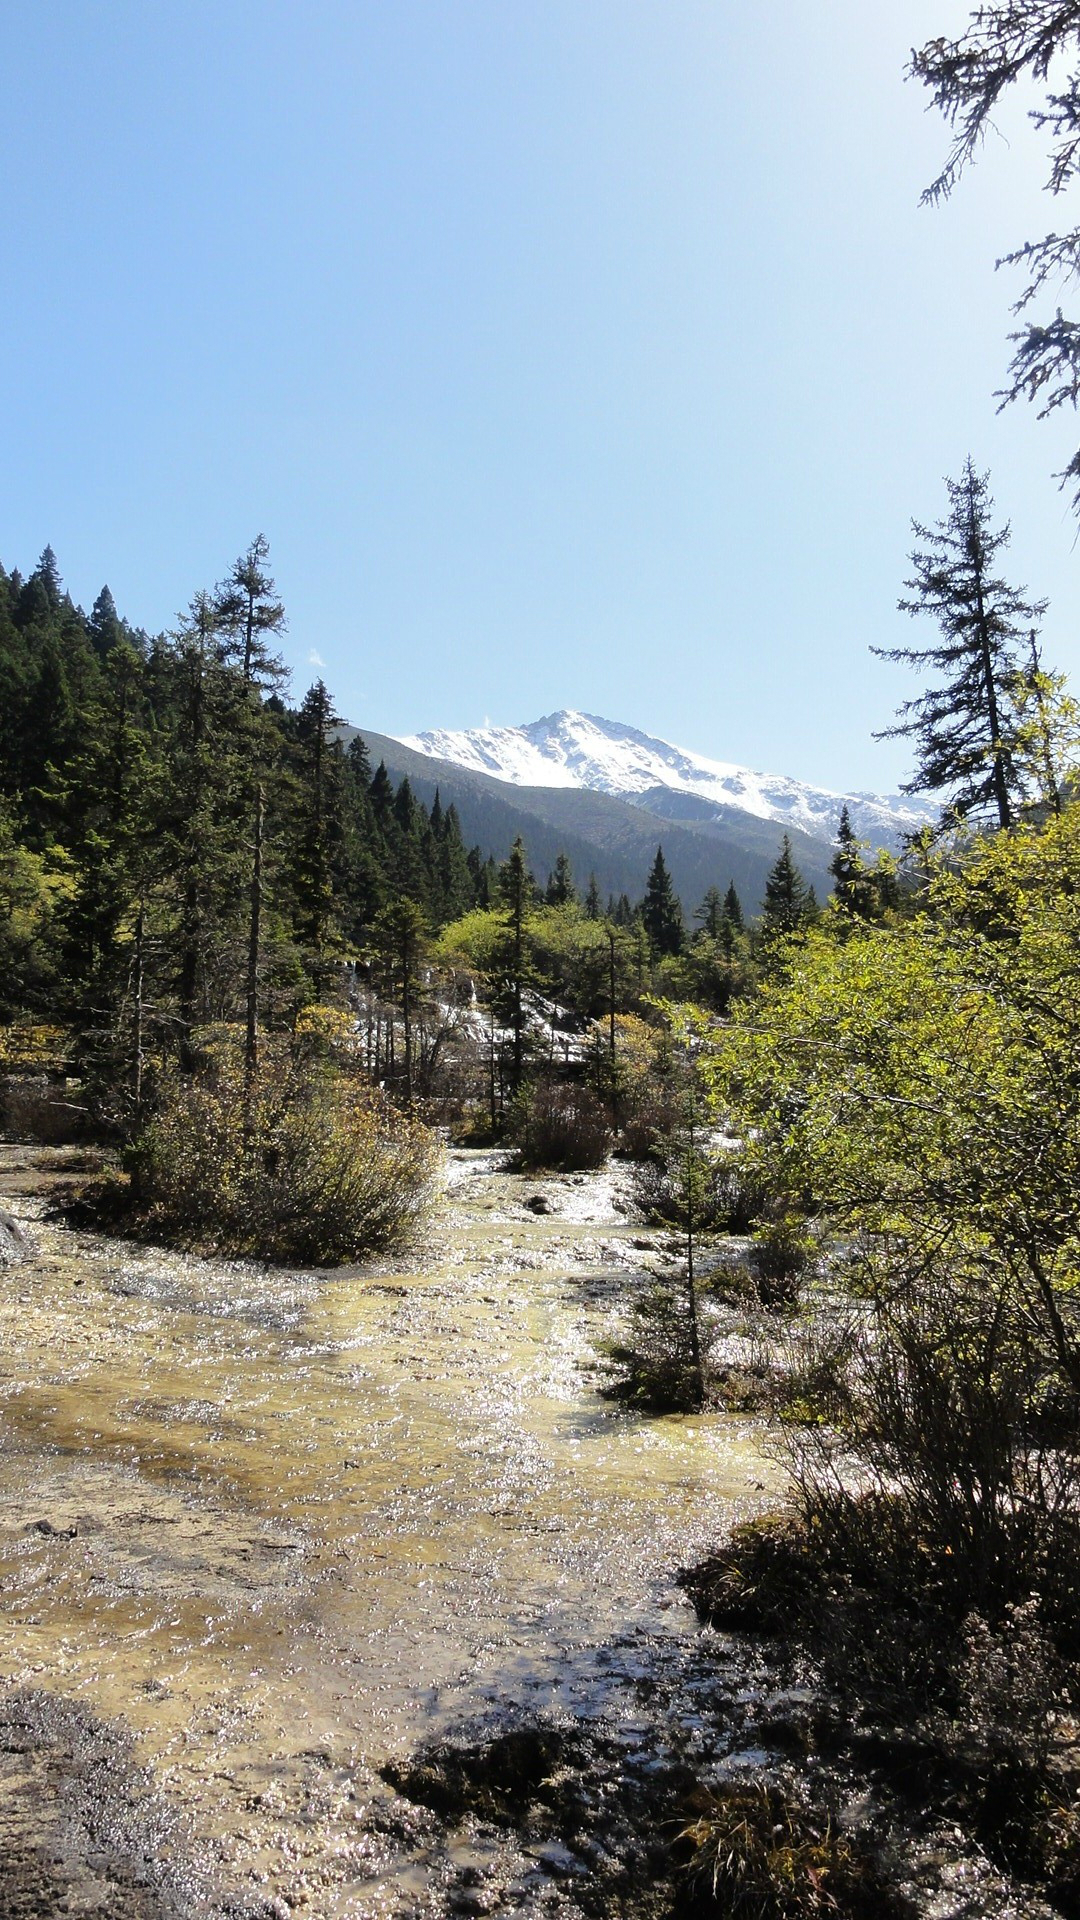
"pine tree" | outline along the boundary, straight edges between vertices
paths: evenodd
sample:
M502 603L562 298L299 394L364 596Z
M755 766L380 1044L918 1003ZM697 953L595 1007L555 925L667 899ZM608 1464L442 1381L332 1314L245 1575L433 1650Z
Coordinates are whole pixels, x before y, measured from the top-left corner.
M371 775L366 746L361 736L355 735L343 757L341 765L341 808L342 826L340 907L345 938L354 949L362 946L367 932L385 900L387 876L380 852L380 839L370 793Z
M160 820L160 771L151 758L144 661L124 638L116 640L104 660L100 693L83 717L84 749L68 761L64 774L65 842L75 864L75 884L63 913L69 976L83 997L78 1011L81 1021L112 1024L126 971L132 923L151 881L156 821Z
M125 637L123 626L118 615L114 599L109 587L105 584L95 600L88 624L92 644L99 657L103 659L117 643Z
M376 948L389 962L399 994L403 1021L404 1093L406 1108L412 1109L414 1095L414 1063L413 1028L419 989L419 967L423 954L427 930L424 914L415 901L399 896L383 908L376 921L374 931Z
M63 587L56 557L51 545L47 545L40 556L37 567L27 583L28 594L38 596L48 612L55 613L59 610L63 596Z
M377 828L384 838L392 837L393 830L394 788L384 761L382 759L371 778L369 793L374 817Z
M829 868L834 884L835 899L842 912L859 917L867 917L867 871L861 854L865 843L857 838L851 823L849 810L846 803L842 806L837 832L837 847Z
M733 880L731 880L724 898L724 916L734 930L741 931L745 924L741 903Z
M571 864L565 853L560 852L557 856L555 867L548 880L545 895L546 905L557 906L575 903L578 894L574 885Z
M700 905L695 911L694 918L702 922L702 931L713 941L719 938L724 910L723 900L718 888L714 885L709 887Z
M1001 829L1010 827L1018 778L1013 756L1015 730L1010 693L1018 671L1017 644L1044 613L1046 602L1029 602L994 571L995 559L1011 538L1008 524L994 532L987 475L978 475L969 456L959 481L947 481L949 516L931 529L913 522L916 538L924 544L910 555L915 574L906 583L912 597L899 600L900 609L914 616L930 615L940 625L941 640L923 648L871 649L883 658L933 670L941 679L899 710L899 723L875 737L913 737L917 744L918 764L903 790L948 793L947 811L963 817L994 809Z
M335 931L335 875L340 866L344 836L342 813L342 753L337 731L341 723L325 684L320 679L310 688L301 705L297 719L297 774L299 789L298 828L293 883L297 906L297 925L300 938L309 955L316 981L322 979L328 946Z
M767 932L785 934L796 931L806 920L810 911L810 893L795 862L789 836L785 833L782 839L780 852L766 879L763 907L763 921Z
M177 916L175 946L181 1053L186 1068L193 1064L192 1029L200 1019L223 1016L229 1010L236 951L242 942L245 907L249 708L240 676L230 667L213 596L197 592L167 649L152 664L164 677L170 723L165 756L165 813L169 865Z
M584 903L584 912L589 920L598 920L601 916L601 904L600 893L595 872L591 872L589 878L588 887Z
M475 898L475 885L462 835L460 821L455 804L451 803L443 815L438 836L438 865L439 887L438 917L440 925L454 920L473 906Z
M268 637L280 635L286 628L285 606L277 599L275 582L264 566L269 558L269 542L259 533L244 554L238 557L225 580L217 589L216 596L219 625L232 637L245 684L273 685L285 679L285 670L279 656L270 650Z
M683 942L683 926L681 906L675 894L662 852L662 846L658 846L656 856L648 878L642 909L642 919L655 957L679 953Z

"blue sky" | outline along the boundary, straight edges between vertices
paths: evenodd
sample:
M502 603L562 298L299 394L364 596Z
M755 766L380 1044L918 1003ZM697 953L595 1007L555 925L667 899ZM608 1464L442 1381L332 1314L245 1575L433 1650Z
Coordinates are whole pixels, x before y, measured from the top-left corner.
M701 751L833 785L889 787L907 771L904 745L870 741L914 684L867 653L916 632L896 611L913 517L934 519L967 453L989 469L1001 516L1013 521L1012 575L1052 601L1044 638L1055 664L1080 669L1077 529L1052 476L1071 453L1074 423L993 407L1006 362L1010 282L994 257L1062 218L1041 192L1042 157L1016 106L949 207L930 213L916 203L944 150L945 132L901 73L909 46L962 24L968 7L945 0L869 9L863 0L774 0L767 9L693 0L187 0L166 9L137 0L3 0L5 109L0 130L0 207L7 265L0 323L7 453L0 476L0 560L27 570L50 541L73 595L88 606L105 579L129 618L159 629L261 529L291 618L287 646L297 696L320 670L348 719L388 732L528 720L565 704L624 720Z

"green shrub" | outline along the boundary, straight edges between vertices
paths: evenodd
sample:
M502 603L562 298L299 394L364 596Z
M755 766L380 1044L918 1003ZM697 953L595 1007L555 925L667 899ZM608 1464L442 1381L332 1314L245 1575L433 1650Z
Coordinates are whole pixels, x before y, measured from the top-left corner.
M249 1096L237 1047L228 1041L216 1045L195 1077L176 1077L162 1086L158 1107L131 1150L131 1212L143 1228L177 1241L281 1260L333 1264L406 1243L429 1208L437 1165L437 1142L425 1128L390 1109L357 1078L344 1073L330 1060L281 1044L265 1049L258 1081Z

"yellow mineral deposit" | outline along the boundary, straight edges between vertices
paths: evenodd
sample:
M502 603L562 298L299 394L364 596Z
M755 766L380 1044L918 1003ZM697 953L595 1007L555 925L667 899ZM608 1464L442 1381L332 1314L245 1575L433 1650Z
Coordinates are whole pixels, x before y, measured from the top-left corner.
M603 1650L636 1622L661 1635L692 1635L693 1618L670 1578L776 1482L752 1425L720 1416L639 1420L597 1394L594 1342L610 1323L630 1269L642 1260L602 1178L548 1183L553 1211L539 1217L522 1204L532 1188L480 1152L451 1156L447 1195L420 1258L372 1269L307 1274L193 1258L73 1231L49 1219L41 1169L63 1167L63 1154L1 1148L0 1198L32 1232L38 1257L6 1272L0 1303L0 1681L55 1690L132 1729L137 1752L232 1879L306 1904L324 1920L380 1912L378 1864L357 1832L373 1797L391 1795L376 1769L489 1701L527 1699L530 1687L587 1687Z

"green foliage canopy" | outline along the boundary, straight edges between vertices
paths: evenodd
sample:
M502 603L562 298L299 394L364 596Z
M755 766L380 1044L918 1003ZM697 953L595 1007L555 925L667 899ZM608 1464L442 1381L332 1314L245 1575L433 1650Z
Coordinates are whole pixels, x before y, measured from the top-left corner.
M782 963L724 1031L709 1033L705 1067L714 1100L746 1141L749 1164L881 1253L902 1249L904 1258L862 1268L871 1285L912 1285L944 1259L994 1285L1004 1282L1072 1390L1080 1391L1080 1072L1080 810L1072 808L1046 825L974 842L959 866L936 863L923 913L897 925L860 925L837 940L834 914L787 946Z

